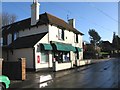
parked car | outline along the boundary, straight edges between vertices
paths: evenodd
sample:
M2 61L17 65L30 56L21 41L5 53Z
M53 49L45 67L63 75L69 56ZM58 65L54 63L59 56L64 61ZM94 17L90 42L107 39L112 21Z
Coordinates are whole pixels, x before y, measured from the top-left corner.
M5 89L9 88L10 82L9 78L7 76L1 75L0 76L0 90L7 90Z

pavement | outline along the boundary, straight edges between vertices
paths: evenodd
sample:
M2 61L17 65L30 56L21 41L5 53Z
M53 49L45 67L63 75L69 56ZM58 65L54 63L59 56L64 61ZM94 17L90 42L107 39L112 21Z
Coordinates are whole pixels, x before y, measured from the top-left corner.
M66 76L70 74L75 73L78 69L76 68L79 68L79 71L82 71L86 69L90 68L91 64L89 65L87 65L78 67L71 69L60 71L55 72L47 71L32 72L27 72L27 76L26 74L27 79L25 81L17 80L11 80L10 88L18 88L22 87L23 88L27 88L27 84L29 87L29 84L34 82L35 80L35 83L41 83L56 79L57 78L63 78L61 77ZM92 64L99 63L101 62L111 60L109 59L100 59L98 60L94 59L93 61L92 59ZM43 79L41 81L41 77L45 79Z

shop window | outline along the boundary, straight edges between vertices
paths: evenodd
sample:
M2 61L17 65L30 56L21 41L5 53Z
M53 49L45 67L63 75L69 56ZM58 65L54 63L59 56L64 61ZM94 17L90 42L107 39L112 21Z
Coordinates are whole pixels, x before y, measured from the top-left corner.
M48 52L46 51L42 51L41 54L41 63L48 63Z
M74 39L76 44L77 42L78 44L78 34L75 34Z
M69 52L63 52L63 62L70 62L70 57Z
M55 52L54 56L56 60L57 61L59 62L57 63L62 63L63 62L62 57L62 52Z
M58 39L60 40L64 40L64 30L62 29L58 29Z
M70 62L70 56L69 52L62 52L58 51L60 52L55 52L55 58L57 62L58 60L58 63L61 63Z

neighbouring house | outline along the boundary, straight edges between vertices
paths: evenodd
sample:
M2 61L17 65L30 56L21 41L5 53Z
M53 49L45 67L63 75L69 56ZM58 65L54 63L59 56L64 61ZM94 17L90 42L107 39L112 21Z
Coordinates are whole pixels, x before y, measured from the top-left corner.
M100 45L102 57L105 57L112 56L114 50L115 50L112 45L113 44L108 41L101 41Z
M106 52L111 53L114 49L112 45L113 44L108 41L102 41L100 45L101 49L101 52Z
M75 61L79 62L83 59L82 40L83 33L82 33L75 28L75 20L73 19L68 20L68 23L61 19L57 17L47 13L44 13L39 15L39 3L37 2L33 2L33 3L31 6L31 18L26 19L21 21L16 22L12 24L2 27L2 31L3 47L3 59L9 61L15 61L19 59L17 58L26 58L26 68L29 70L37 71L42 69L55 68L55 71L71 68L73 68L73 65L76 64Z

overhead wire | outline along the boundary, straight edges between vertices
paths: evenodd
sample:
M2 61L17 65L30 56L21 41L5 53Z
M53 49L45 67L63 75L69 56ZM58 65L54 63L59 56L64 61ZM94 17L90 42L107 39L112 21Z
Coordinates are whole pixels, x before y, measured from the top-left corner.
M112 20L118 23L120 23L119 21L115 19L111 16L102 10L98 8L92 3L89 2L89 5L94 8L98 11Z
M105 31L111 32L112 31L112 32L115 32L113 30L106 28L104 26L98 24L92 21L87 19L88 19L82 16L78 16L73 13L62 6L61 8L60 5L59 6L60 8L64 9L66 12L70 12L73 16L77 17L78 22L81 19L88 21L88 22L90 22L95 25L100 27L100 28L104 29ZM58 5L57 5L58 6Z

